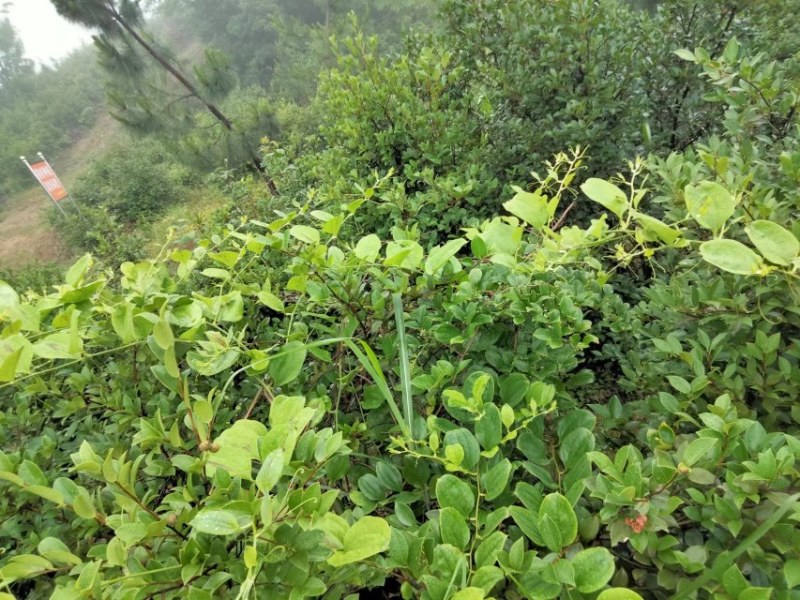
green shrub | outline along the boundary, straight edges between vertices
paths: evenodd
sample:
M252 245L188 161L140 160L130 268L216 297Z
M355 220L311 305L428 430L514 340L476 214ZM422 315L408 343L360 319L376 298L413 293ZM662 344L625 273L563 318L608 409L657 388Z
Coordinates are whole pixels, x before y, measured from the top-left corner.
M184 186L191 180L189 172L175 162L165 150L154 142L139 141L115 148L92 164L87 174L83 175L75 185L72 195L78 206L103 207L113 219L126 226L147 222L171 205L183 200L185 192Z
M640 596L621 587L687 595L692 588L733 597L765 588L788 591L795 583L798 453L795 416L780 390L793 388L797 357L775 355L782 342L766 326L795 309L795 303L770 303L751 344L717 376L717 341L697 329L677 337L649 324L647 311L622 303L600 259L609 247L623 263L633 256L683 256L673 281L701 272L706 280L758 286L782 295L800 254L799 241L776 252L756 232L781 226L747 224L753 250L733 240L738 203L706 182L710 196L687 208L695 224L663 222L641 211L646 192L635 184L645 165L637 161L626 184L589 178L580 189L609 212L586 228L555 225L582 157L560 154L534 192L521 191L503 205L512 216L490 219L426 253L411 231L396 228L388 240L371 233L349 244L336 237L376 189L332 214L301 207L279 219L222 228L192 251L121 267L118 282L91 273L88 256L70 270L63 285L44 298L22 301L5 285L2 308L8 325L2 364L7 412L0 472L15 496L43 508L15 512L2 528L9 558L0 569L0 577L14 589L66 595L82 589L102 597L138 597L146 590L169 597L245 596L256 588L276 597L320 596L335 598L396 579L404 596L430 599L499 597ZM594 398L593 350L635 383L636 399ZM656 364L626 360L625 344L596 345L623 333L641 356L658 350L665 356ZM743 377L754 390L766 367L775 398L756 403L737 384ZM660 323L679 322L682 304L664 301ZM42 321L32 318L30 301L49 308ZM694 249L692 240L710 230L717 235Z

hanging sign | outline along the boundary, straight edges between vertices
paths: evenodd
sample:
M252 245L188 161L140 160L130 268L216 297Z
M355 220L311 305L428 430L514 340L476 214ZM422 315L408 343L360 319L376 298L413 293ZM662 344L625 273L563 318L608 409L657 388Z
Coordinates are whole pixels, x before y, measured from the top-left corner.
M48 161L42 158L41 160L31 163L27 163L30 170L34 175L42 186L47 192L51 198L56 203L66 198L69 195L63 185Z

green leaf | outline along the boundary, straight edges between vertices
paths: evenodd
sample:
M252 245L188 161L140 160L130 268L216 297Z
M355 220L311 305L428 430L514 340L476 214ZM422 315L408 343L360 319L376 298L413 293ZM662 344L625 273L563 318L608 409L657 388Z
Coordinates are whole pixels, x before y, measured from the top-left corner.
M457 548L464 550L469 542L470 538L470 532L465 517L455 509L450 507L439 510L439 521L441 538L444 543L452 545Z
M727 272L744 275L755 275L761 272L764 267L762 260L756 253L737 241L726 239L716 239L701 243L700 252L705 261Z
M538 527L541 537L546 547L553 552L560 552L569 543L563 541L560 529L554 519L546 514L539 517Z
M418 268L424 256L423 248L416 241L409 240L387 242L386 253L386 258L384 262L385 266L395 266L413 270Z
M687 49L683 48L674 51L673 53L683 60L693 62L697 62L697 60L694 53Z
M15 379L19 364L25 348L21 347L7 355L4 359L0 361L0 382L10 382Z
M354 252L357 258L373 263L380 253L381 245L381 241L379 237L373 233L360 239L356 245Z
M53 488L40 485L27 486L26 491L41 497L51 502L60 506L64 505L64 499L62 494Z
M227 349L221 345L215 345L201 351L189 351L186 356L186 360L190 368L199 374L208 377L218 374L230 368L239 358L241 352L237 349ZM177 379L169 370L165 370L171 379ZM170 390L175 388L162 381Z
M475 505L475 496L472 489L468 484L452 474L446 474L439 478L436 484L436 496L438 503L441 508L453 508L465 517L470 517Z
M82 352L82 343L79 339L77 348L72 334L64 332L49 335L42 340L32 345L32 352L37 356L46 359L80 359Z
M291 341L286 344L270 359L269 372L273 379L276 386L283 386L295 380L299 375L301 371L307 355L307 349L306 345L298 341Z
M624 588L611 588L603 591L598 595L597 600L643 600L643 598L637 593L631 590Z
M787 583L787 587L790 589L800 586L800 560L788 560L784 566L783 572Z
M137 339L136 331L133 318L133 306L126 302L119 305L115 308L111 319L113 328L124 344L129 344Z
M174 344L174 336L166 316L155 323L153 330L153 335L156 342L159 347L165 350Z
M85 254L69 268L65 276L65 282L72 287L78 287L81 281L93 264L93 260L91 254Z
M9 560L0 570L0 579L6 584L12 583L19 580L29 578L42 572L52 570L54 567L51 562L42 557L30 554L19 554L21 555L12 556Z
M434 275L446 265L449 261L467 242L464 238L451 240L442 246L437 246L431 249L428 257L425 263L424 270L427 275Z
M507 488L512 469L512 465L508 459L504 459L486 472L481 475L481 484L485 492L486 499L491 501L495 499L503 493Z
M320 234L318 230L312 227L301 225L295 225L289 230L289 234L301 241L308 244L315 244L320 242Z
M487 565L479 568L475 571L469 582L474 587L480 588L488 594L497 584L505 579L505 575L502 569L499 567L491 565Z
M451 600L482 600L486 597L486 593L483 589L476 587L469 587L461 590L457 592L452 596L451 595Z
M403 480L401 471L388 461L382 461L376 465L376 474L378 479L383 486L393 491L398 492L402 491L403 487Z
M250 525L246 524L242 525L233 512L225 510L203 509L191 520L190 525L198 532L214 535L231 535L239 533Z
M85 490L82 490L74 499L72 503L72 508L79 517L86 519L94 519L96 515L96 510L91 498Z
M232 477L239 477L248 481L252 480L252 460L258 457L258 439L267 434L267 429L263 424L252 420L238 420L215 440L219 447L217 452L209 454L206 466L207 474L212 478L217 468L221 468L228 472Z
M29 460L23 460L19 467L17 473L27 485L31 485L48 486L49 482L38 465Z
M209 424L213 421L214 413L213 405L209 400L201 399L203 400L198 400L193 403L192 408L195 417L205 424Z
M682 394L689 395L691 392L691 384L682 377L670 375L667 379L672 387Z
M511 199L502 205L507 211L538 230L542 229L550 220L551 216L548 206L548 199L537 190L533 193L527 192L518 187L512 188L518 193Z
M627 195L617 186L604 180L596 178L590 178L580 187L584 194L594 201L600 204L621 219L628 205Z
M645 214L634 212L634 216L644 230L654 235L666 244L673 244L681 235L680 231L669 226L660 220Z
M800 243L792 233L783 227L771 221L757 220L747 226L745 230L751 241L765 259L780 266L791 266L794 260L800 256Z
M571 560L574 569L576 588L582 593L590 593L598 591L606 585L614 575L615 569L614 559L608 549L601 547L594 547L578 552Z
M285 455L284 450L280 448L273 451L266 456L256 477L256 484L261 492L266 494L277 484L281 477L284 465Z
M507 535L500 531L495 531L480 542L475 553L475 562L477 567L481 567L489 565L493 565L496 561L498 554L503 548L507 539Z
M729 191L716 182L705 181L693 186L689 184L684 191L687 208L692 217L702 226L715 232L719 232L730 217L734 214L736 203Z
M368 516L362 518L349 528L343 539L343 548L328 558L328 563L335 567L339 567L366 559L388 549L391 536L391 529L388 523L382 518Z
M767 587L748 587L738 596L737 600L768 600L772 597L773 588Z
M475 436L483 450L491 450L497 447L500 443L502 439L502 420L500 410L494 403L485 405L484 411L475 424ZM480 397L479 395L474 397Z
M285 313L285 307L283 301L279 297L272 293L267 291L260 291L257 295L259 302L278 313Z
M212 279L217 279L222 281L226 281L230 280L231 276L231 272L225 269L217 268L209 267L211 268L206 268L201 271L201 274Z
M3 316L3 311L11 312L19 307L19 297L17 293L9 284L4 281L0 280L0 316Z
M687 447L683 454L683 458L682 462L688 466L692 466L702 458L714 447L719 444L719 440L715 438L701 437L692 441Z
M48 560L58 565L78 565L82 563L81 559L72 553L66 545L58 539L51 537L46 537L41 540L37 546L38 553Z
M747 552L765 535L773 530L775 526L789 511L796 510L800 492L782 500L780 504L769 515L747 538L737 543L733 549L728 552L719 555L712 568L706 570L697 578L673 595L672 600L682 600L686 598L693 597L695 593L712 579L720 580L725 572L734 564L738 557Z
M559 532L563 546L565 547L573 543L577 536L578 532L577 518L574 510L568 499L559 493L550 493L543 499L539 509L540 528L541 530L541 520L546 516L555 524Z

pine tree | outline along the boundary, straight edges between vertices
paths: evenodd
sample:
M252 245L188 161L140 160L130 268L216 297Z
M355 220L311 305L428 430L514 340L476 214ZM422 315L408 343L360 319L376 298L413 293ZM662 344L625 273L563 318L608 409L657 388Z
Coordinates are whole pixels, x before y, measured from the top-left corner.
M100 31L94 37L96 45L101 53L101 62L109 72L121 73L132 81L146 73L146 65L137 49L143 51L160 69L169 74L186 93L179 100L193 99L200 103L229 134L236 134L235 124L210 97L216 86L231 89L229 85L219 85L222 62L218 54L211 52L207 53L206 67L194 70L201 83L193 82L178 62L144 32L144 17L139 0L50 0L60 14L69 20ZM246 147L249 163L264 177L272 195L278 195L277 187L262 165L255 150L251 147ZM148 98L140 98L138 108L152 117L155 111ZM115 96L113 92L110 97L112 104L126 105L121 93ZM129 125L136 125L132 120L121 119ZM148 119L139 119L143 124Z

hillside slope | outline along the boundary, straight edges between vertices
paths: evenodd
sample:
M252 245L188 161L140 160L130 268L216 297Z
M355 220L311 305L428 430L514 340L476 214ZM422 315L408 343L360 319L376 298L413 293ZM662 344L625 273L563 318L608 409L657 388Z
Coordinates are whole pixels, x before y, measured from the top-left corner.
M0 268L14 270L41 263L68 263L73 255L61 241L57 233L48 223L47 212L53 206L43 189L37 185L32 185L29 189L11 197L7 204L0 209ZM63 182L68 189L85 170L91 161L100 156L124 136L121 126L108 115L102 115L91 130L66 151L55 157L49 157ZM66 211L71 208L67 201L64 205Z

